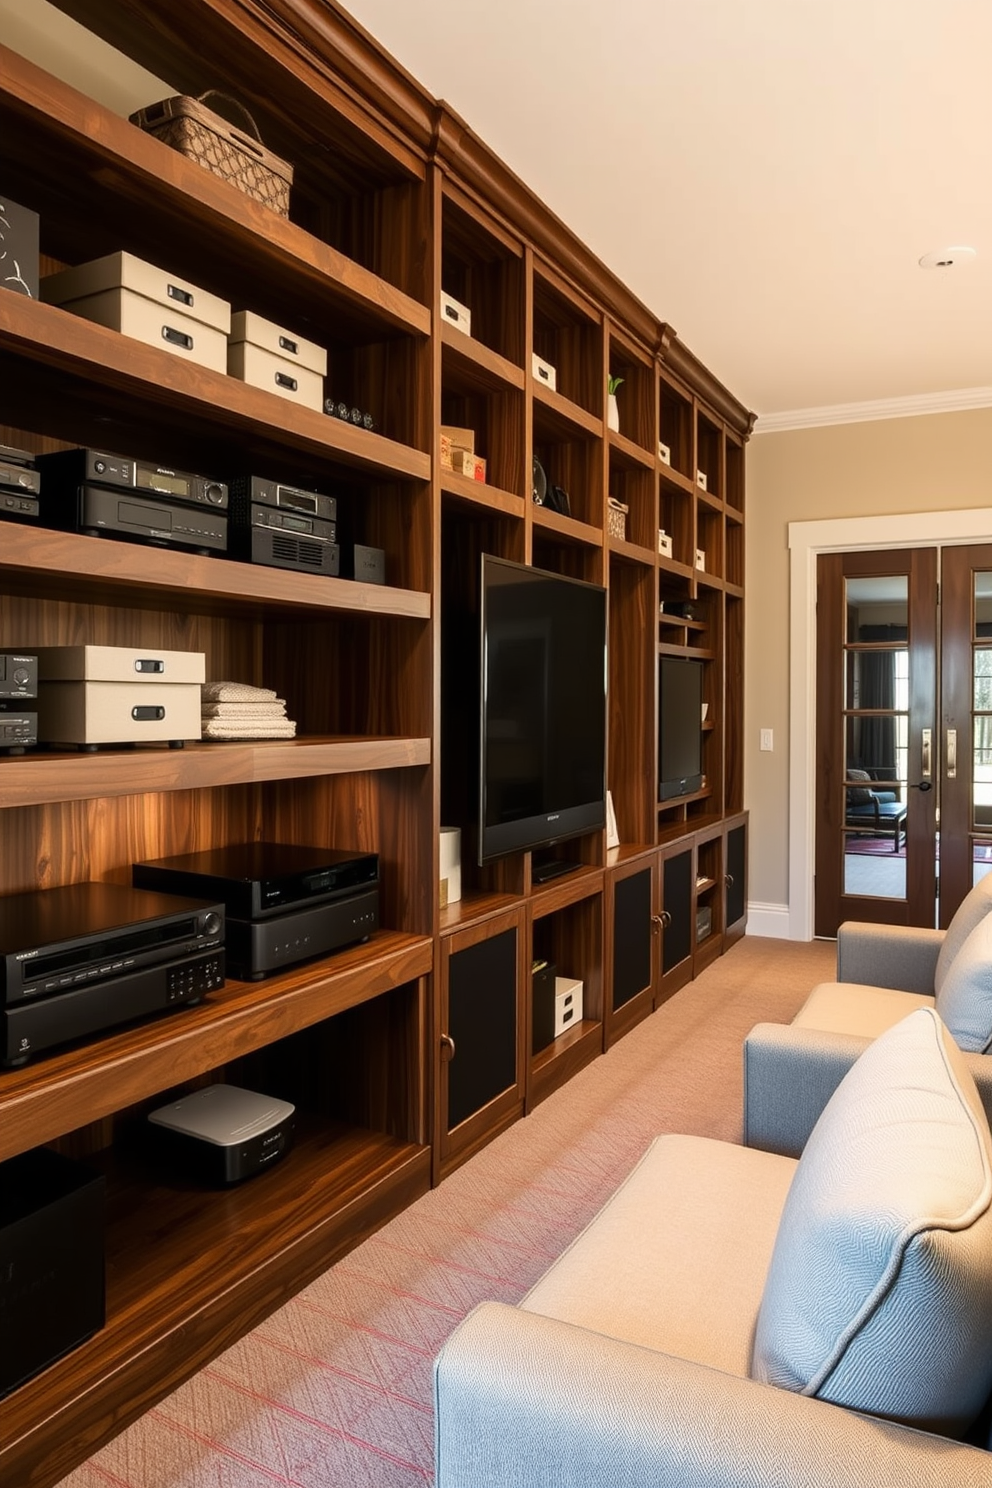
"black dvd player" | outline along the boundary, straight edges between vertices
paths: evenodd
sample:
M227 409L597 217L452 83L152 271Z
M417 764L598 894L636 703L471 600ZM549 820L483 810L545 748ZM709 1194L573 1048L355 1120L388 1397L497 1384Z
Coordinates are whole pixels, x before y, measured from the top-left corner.
M229 915L248 921L267 918L309 905L354 894L379 884L378 855L270 842L251 842L133 864L132 881L138 887L223 900Z
M3 968L3 1038L0 1059L6 1065L21 1063L41 1050L161 1010L196 1001L224 983L224 904L108 883L86 882L65 887L0 896L0 956Z
M252 505L259 504L312 516L325 521L337 521L337 501L335 497L294 487L278 481L252 475L239 475L229 481L231 516L244 524L248 525L248 514Z
M169 503L134 493L84 484L69 494L44 489L42 500L43 520L47 525L91 535L105 535L144 542L159 546L177 547L202 553L227 552L227 513Z

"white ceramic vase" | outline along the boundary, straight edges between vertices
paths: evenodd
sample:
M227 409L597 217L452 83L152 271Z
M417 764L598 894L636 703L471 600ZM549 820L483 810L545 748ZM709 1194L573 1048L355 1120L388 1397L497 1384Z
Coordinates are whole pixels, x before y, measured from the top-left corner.
M607 428L615 432L619 432L620 428L619 415L616 395L612 393L608 395Z

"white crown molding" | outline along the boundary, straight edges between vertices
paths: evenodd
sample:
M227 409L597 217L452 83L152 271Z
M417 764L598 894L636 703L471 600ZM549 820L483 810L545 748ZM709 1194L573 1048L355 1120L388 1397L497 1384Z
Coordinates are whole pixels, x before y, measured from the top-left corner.
M752 434L770 433L865 421L872 421L962 411L992 407L992 387L976 387L900 397L800 409L759 416Z

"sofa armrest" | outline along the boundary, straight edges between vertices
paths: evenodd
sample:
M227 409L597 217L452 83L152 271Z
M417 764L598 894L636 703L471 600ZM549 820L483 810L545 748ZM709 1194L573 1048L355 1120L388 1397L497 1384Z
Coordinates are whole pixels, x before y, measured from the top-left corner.
M743 1144L798 1159L816 1122L841 1080L871 1040L861 1036L842 1034L800 1026L763 1023L754 1026L745 1039L743 1049ZM972 1075L986 1113L992 1125L992 1054L963 1053L964 1060Z
M435 1366L436 1488L602 1488L738 1488L744 1481L773 1488L877 1488L989 1488L992 1457L984 1451L689 1362L501 1303L481 1303L445 1343Z
M871 1040L856 1034L842 1034L801 1026L764 1023L756 1025L745 1038L743 1049L744 1081L743 1144L798 1159L816 1121L842 1079Z
M933 996L936 965L945 932L933 928L897 926L848 921L839 926L837 938L837 980Z

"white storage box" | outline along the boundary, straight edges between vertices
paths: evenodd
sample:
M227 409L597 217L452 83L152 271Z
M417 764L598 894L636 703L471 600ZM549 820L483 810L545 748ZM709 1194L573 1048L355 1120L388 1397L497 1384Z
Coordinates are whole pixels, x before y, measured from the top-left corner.
M67 646L34 648L38 658L39 681L95 681L166 684L171 683L192 683L198 686L205 681L205 654L200 652L167 650L144 647L134 648L84 644Z
M442 826L440 830L440 864L439 868L440 890L440 908L461 900L461 832L459 828Z
M696 483L699 488L704 491L707 491L708 482L707 475L704 471L697 469L696 474Z
M141 341L220 372L226 371L227 339L231 320L230 303L124 251L43 278L40 288L42 300Z
M555 980L555 1017L554 1034L556 1038L572 1026L581 1022L583 1017L583 981L558 975Z
M99 745L144 742L177 742L201 737L200 688L198 683L110 682L40 682L38 702L38 741L56 744Z
M658 534L658 550L659 554L671 558L673 555L673 541L672 536L663 529L659 529Z
M227 365L230 374L252 385L274 392L318 411L323 410L323 380L327 370L327 354L325 349L249 311L238 311L232 316Z
M669 466L671 465L671 454L669 446L659 441L659 458L662 463Z
M534 378L543 385L556 391L556 368L534 353L532 353L532 373Z
M454 326L467 334L471 336L471 310L442 290L440 297L440 304L441 318L443 322Z

